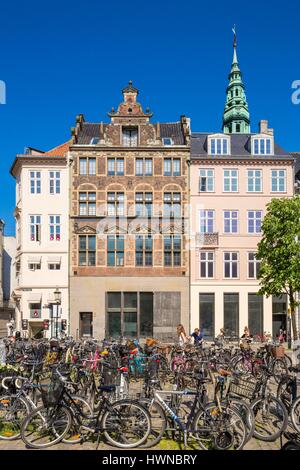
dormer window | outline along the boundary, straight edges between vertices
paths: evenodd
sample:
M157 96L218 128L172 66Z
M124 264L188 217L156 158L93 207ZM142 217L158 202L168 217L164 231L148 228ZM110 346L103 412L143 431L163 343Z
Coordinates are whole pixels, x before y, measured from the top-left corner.
M93 137L90 142L90 145L96 145L98 144L100 139L97 137Z
M222 137L224 136L220 137L210 137L209 140L208 152L212 155L228 155L229 153L229 147L230 141L228 137Z
M124 127L122 130L122 140L123 146L130 147L136 147L138 144L138 128L136 127Z
M273 141L274 140L269 137L256 137L256 136L252 138L252 154L257 155L271 155L274 153L273 148Z
M163 137L165 138L162 138L163 145L166 146L170 146L174 144L172 143L174 143L172 138L167 137Z

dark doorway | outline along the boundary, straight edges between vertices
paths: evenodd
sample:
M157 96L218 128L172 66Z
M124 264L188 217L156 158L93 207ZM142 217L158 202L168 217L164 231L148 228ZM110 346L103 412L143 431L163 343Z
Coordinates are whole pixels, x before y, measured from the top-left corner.
M278 338L279 334L279 330L282 328L286 333L287 329L287 295L283 293L280 297L272 296L272 331L273 339Z
M89 312L80 312L80 337L92 337L93 335L93 313Z

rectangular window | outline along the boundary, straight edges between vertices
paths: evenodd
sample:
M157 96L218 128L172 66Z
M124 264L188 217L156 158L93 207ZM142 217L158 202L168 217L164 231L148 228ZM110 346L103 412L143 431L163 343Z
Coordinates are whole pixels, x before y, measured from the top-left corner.
M256 155L270 155L271 153L271 139L267 138L257 138L253 139L254 144L253 147L253 153Z
M239 293L224 293L224 328L227 335L232 336L239 336Z
M138 128L123 128L122 131L122 140L123 146L132 147L136 147L138 144Z
M224 211L224 233L238 233L238 211Z
M223 256L224 268L224 278L238 278L238 253L236 252L224 252Z
M96 264L96 236L94 235L80 235L79 238L79 265L82 266L95 266Z
M33 194L40 194L41 192L41 172L39 171L30 171L30 193Z
M262 337L264 332L263 323L263 296L259 295L255 293L248 293L248 325L250 333L252 336L258 335Z
M48 266L49 270L60 270L61 268L61 267L60 263L49 263Z
M181 194L177 192L167 192L165 193L164 194L164 216L167 217L181 217Z
M108 176L115 176L115 175L119 176L123 176L124 174L124 158L108 158L107 163L107 172Z
M262 215L262 211L247 211L248 217L248 233L252 233L257 234L261 233Z
M136 158L136 176L152 176L153 172L152 165L152 158Z
M180 169L181 164L181 160L177 158L171 159L173 158L165 158L164 161L164 176L180 176L181 174L181 167Z
M254 252L249 252L248 255L248 278L253 279L257 279L259 274L260 264L260 259L259 261L256 257L256 253Z
M30 262L28 266L30 271L40 270L41 268L41 262L39 261L35 262Z
M262 170L248 170L247 173L247 187L248 192L261 192L262 190Z
M223 170L223 191L226 192L238 192L238 170Z
M213 138L215 139L210 139L210 143L211 155L216 155L214 154L221 155L227 155L228 153L228 139L224 138Z
M49 188L50 194L60 194L60 171L50 171L49 174Z
M271 191L274 192L285 192L286 190L286 170L271 170Z
M199 326L201 331L206 339L209 340L215 338L215 293L199 293Z
M151 192L147 192L143 193L144 192L139 192L135 194L135 206L136 216L146 217L150 217L152 214L152 207L153 197Z
M164 265L167 266L181 266L181 236L175 235L170 235L168 236L164 236Z
M94 192L79 192L79 215L84 216L95 216L96 214L96 193Z
M212 169L200 169L200 171L199 192L214 192L214 170Z
M205 252L201 251L200 254L200 277L203 278L213 278L214 276L214 252Z
M59 215L50 215L49 218L49 225L50 237L50 241L60 241L61 237L61 220Z
M32 241L36 241L40 242L41 240L41 216L39 215L31 215L30 218L30 240Z
M107 292L107 298L106 321L106 333L108 337L117 337L124 336L136 339L137 338L142 337L153 336L153 292Z
M203 233L213 233L214 231L214 221L215 211L213 210L201 210L200 213L200 232Z
M124 266L124 236L122 235L111 235L107 236L107 266Z
M136 238L136 266L152 266L153 241L151 236L137 235Z
M124 193L122 192L108 192L107 195L107 208L108 216L124 216Z
M96 175L96 158L87 158L83 157L79 159L79 174L82 175Z

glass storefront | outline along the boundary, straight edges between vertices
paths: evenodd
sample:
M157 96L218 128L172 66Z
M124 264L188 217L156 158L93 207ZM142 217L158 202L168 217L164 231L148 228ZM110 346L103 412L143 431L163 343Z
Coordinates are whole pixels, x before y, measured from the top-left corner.
M107 292L107 299L106 324L106 336L111 337L118 337L123 336L133 338L149 336L153 336L153 293L149 292Z
M264 331L263 322L263 296L259 295L255 293L248 293L248 325L251 335L255 336L256 335L263 336Z
M227 335L234 336L239 336L239 293L224 293L224 328Z
M215 334L214 335L215 325L215 293L200 293L199 296L199 326L201 330L204 335L205 339L209 340L214 338Z

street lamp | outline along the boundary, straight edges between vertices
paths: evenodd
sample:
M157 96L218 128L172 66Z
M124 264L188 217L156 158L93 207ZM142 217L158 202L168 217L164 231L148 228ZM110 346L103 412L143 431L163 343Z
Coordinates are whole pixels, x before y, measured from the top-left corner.
M54 292L54 305L56 306L55 325L55 336L57 339L58 335L58 327L59 309L59 305L61 305L61 291L60 291L57 286Z

